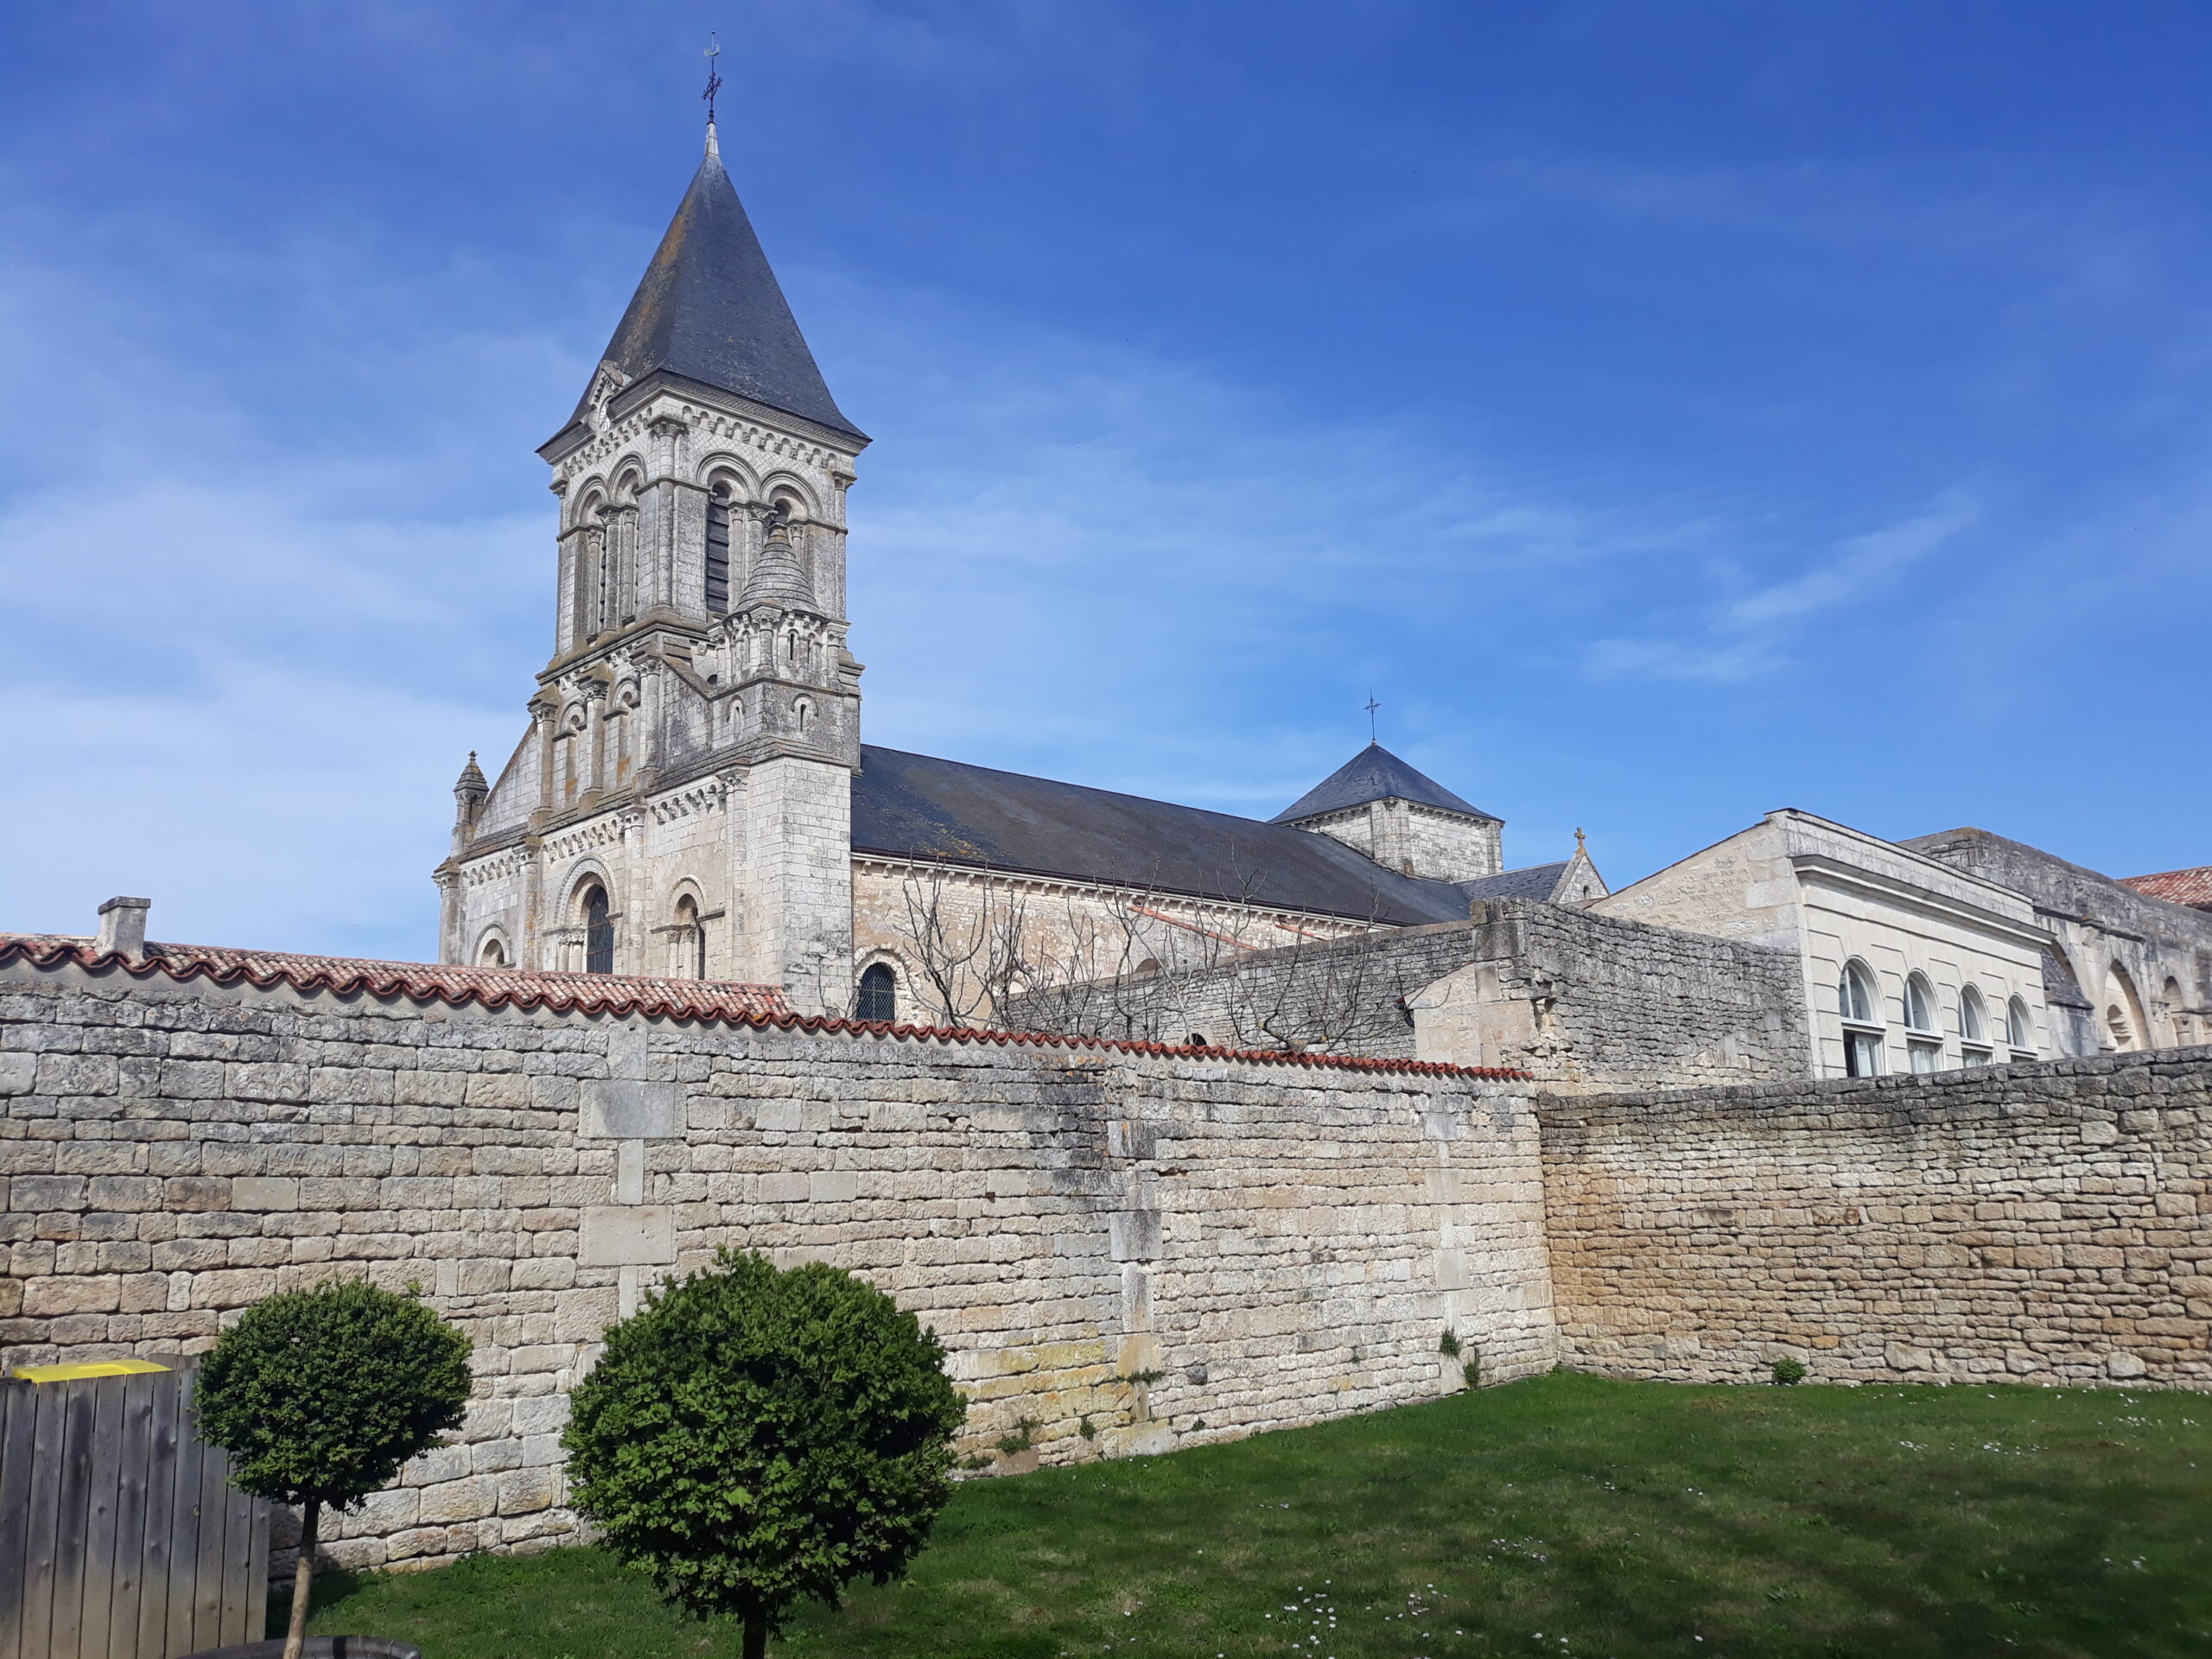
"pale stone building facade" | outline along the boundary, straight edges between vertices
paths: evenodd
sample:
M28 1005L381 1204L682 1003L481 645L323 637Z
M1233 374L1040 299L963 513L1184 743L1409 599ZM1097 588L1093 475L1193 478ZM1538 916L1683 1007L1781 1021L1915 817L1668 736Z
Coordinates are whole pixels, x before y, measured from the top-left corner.
M2043 953L2050 942L2030 900L2014 891L1909 849L1794 809L1782 809L1751 827L1593 903L1598 913L1780 948L1797 957L1808 1017L1808 1076L1866 1076L2031 1059L2051 1051L2044 1001Z
M1588 899L1605 887L1586 855L1519 872L1503 869L1502 823L1373 745L1270 823L862 745L859 664L847 647L845 498L867 438L842 415L823 381L721 162L710 129L706 156L571 419L542 449L558 501L557 622L524 737L493 781L471 760L457 785L453 852L442 868L441 959L456 964L708 978L776 986L798 1009L961 1025L987 1019L1013 989L1462 918L1478 890Z

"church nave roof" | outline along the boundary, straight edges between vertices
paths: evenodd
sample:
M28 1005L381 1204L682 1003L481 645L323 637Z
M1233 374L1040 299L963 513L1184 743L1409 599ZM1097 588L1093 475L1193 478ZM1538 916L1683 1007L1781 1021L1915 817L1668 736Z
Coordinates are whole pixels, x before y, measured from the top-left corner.
M861 768L854 781L852 841L855 850L982 866L1004 870L1403 925L1466 919L1467 901L1455 885L1394 874L1333 839L1285 825L863 744Z

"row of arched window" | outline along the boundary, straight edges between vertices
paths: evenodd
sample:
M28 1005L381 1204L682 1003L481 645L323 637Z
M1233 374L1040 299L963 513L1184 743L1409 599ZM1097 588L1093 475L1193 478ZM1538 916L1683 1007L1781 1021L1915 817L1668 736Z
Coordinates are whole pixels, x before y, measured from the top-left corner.
M615 917L606 886L595 878L586 880L575 895L575 912L582 937L582 969L588 973L616 973ZM677 898L671 925L658 931L669 938L671 959L667 971L675 978L708 978L706 931L697 898L686 892ZM899 1020L899 996L896 970L880 961L863 970L856 984L854 1014L858 1020L890 1023ZM510 965L508 946L496 928L486 935L478 946L477 966L494 968Z
M1889 1032L1885 1007L1873 971L1861 960L1847 962L1838 984L1838 1011L1842 1021L1846 1075L1853 1077L1878 1076L1885 1068ZM1935 988L1925 975L1915 970L1906 976L1903 1001L1904 1035L1910 1069L1916 1073L1943 1070L1947 1039ZM1999 1058L2000 1038L1998 1025L1980 990L1969 984L1960 991L1954 1010L1960 1065L1971 1066L1994 1064ZM2036 1057L2032 1014L2024 998L2015 995L2008 1000L2003 1013L2001 1039L2005 1059L2029 1059Z

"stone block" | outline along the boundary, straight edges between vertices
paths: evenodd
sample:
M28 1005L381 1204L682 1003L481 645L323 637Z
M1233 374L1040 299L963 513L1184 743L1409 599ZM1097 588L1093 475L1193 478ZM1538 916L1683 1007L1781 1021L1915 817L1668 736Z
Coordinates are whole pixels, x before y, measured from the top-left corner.
M580 1262L585 1268L674 1264L676 1258L676 1237L673 1211L666 1205L588 1206L582 1211Z
M517 1468L496 1477L498 1513L503 1516L531 1514L544 1510L558 1501L561 1487L561 1473L556 1464Z
M858 1197L859 1181L857 1174L850 1171L834 1170L810 1173L808 1177L807 1198L812 1203L850 1204Z
M683 1134L683 1105L677 1084L616 1078L583 1081L579 1133L585 1137L616 1139L661 1139L679 1137Z
M85 1274L32 1279L22 1287L22 1312L24 1318L55 1318L66 1315L115 1312L119 1306L123 1286L119 1276L109 1274Z
M497 1502L496 1477L470 1476L420 1487L419 1519L423 1525L448 1525L480 1520L493 1514Z
M292 1177L238 1176L231 1181L230 1204L232 1210L248 1212L281 1212L299 1210L299 1181Z
M1143 1209L1114 1212L1109 1217L1109 1253L1113 1260L1122 1262L1156 1260L1160 1254L1162 1243L1161 1212L1157 1210Z

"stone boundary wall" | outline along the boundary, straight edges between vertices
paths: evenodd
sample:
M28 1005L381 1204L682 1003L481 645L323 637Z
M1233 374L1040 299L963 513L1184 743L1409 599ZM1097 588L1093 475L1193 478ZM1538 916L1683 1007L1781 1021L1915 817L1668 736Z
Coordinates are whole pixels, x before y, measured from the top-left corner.
M1872 1079L1539 1101L1553 1285L1563 1363L1646 1376L1718 1382L1762 1379L1774 1358L1796 1357L1820 1380L2003 1379L2076 1383L2110 1380L2212 1388L2212 1048L2193 1048Z
M1800 963L1793 952L1616 918L1538 899L1475 900L1469 920L1387 931L1250 954L1218 965L1033 992L1008 1002L1007 1024L1118 1038L1201 1035L1232 1046L1320 1045L1331 1052L1523 1070L1553 1089L1582 1090L1760 1083L1808 1076L1811 1053Z
M1027 1419L1036 1446L1013 1465L1161 1450L1433 1396L1460 1384L1437 1350L1448 1328L1499 1378L1546 1370L1554 1361L1534 1108L1509 1085L1459 1074L817 1033L653 1016L433 1006L404 997L127 977L119 969L19 961L0 970L0 1363L195 1351L259 1297L342 1272L423 1287L475 1342L476 1395L459 1444L429 1453L334 1531L327 1553L347 1566L434 1561L572 1536L558 1464L568 1389L594 1359L600 1333L664 1274L702 1265L722 1243L864 1273L939 1332L972 1405L963 1451L982 1456Z

